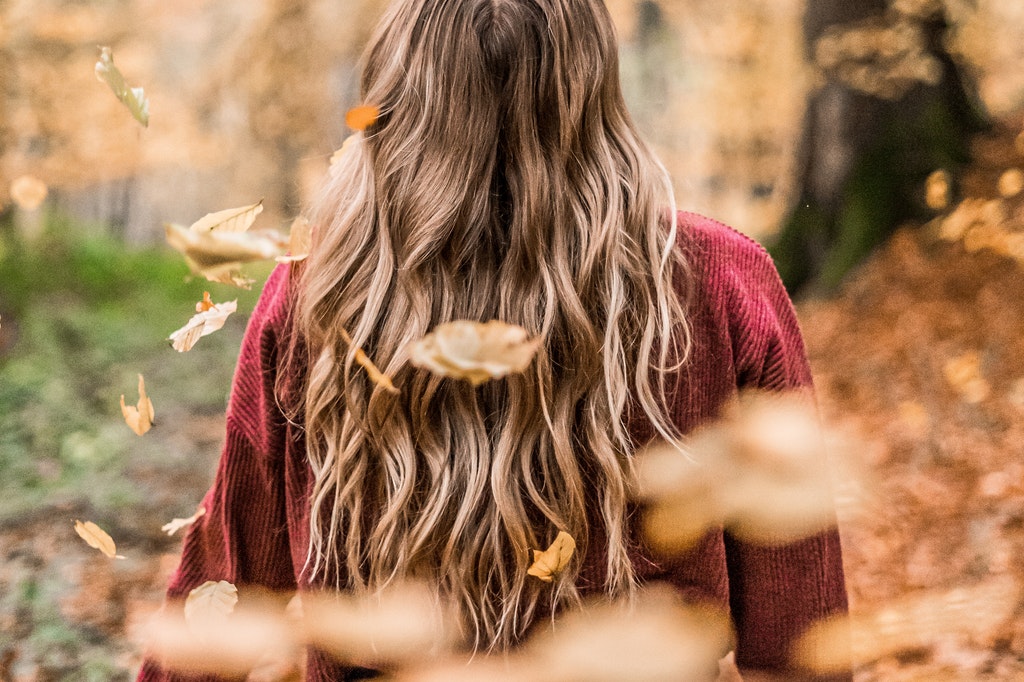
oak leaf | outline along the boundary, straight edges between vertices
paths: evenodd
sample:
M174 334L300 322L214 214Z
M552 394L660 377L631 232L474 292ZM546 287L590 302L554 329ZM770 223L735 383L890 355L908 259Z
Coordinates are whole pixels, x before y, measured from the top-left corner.
M138 390L140 397L136 406L126 406L123 393L120 399L120 403L123 416L127 424L137 435L142 436L151 428L155 414L153 404L146 394L143 376L139 374Z
M115 541L106 532L97 525L91 521L83 522L75 519L74 527L78 535L90 546L99 550L109 558L124 559L125 557L117 554Z
M218 304L213 303L208 292L204 292L204 298L196 306L197 313L181 328L172 333L168 338L172 343L172 347L179 352L187 352L196 344L201 337L206 336L222 328L228 316L235 312L237 308L237 300Z
M100 56L95 66L95 72L97 79L107 84L122 103L126 106L133 117L145 127L148 127L149 119L149 102L142 87L130 88L124 77L114 64L111 49L107 47L102 47Z
M514 373L522 372L528 367L542 342L539 338L530 339L527 331L521 327L495 320L484 323L465 321L454 321L439 325L429 334L411 345L409 352L411 363L442 376L465 379L476 385Z
M544 551L533 550L534 563L528 569L527 573L545 582L552 582L555 575L561 572L568 564L575 551L576 545L574 538L565 531L559 531L553 543Z

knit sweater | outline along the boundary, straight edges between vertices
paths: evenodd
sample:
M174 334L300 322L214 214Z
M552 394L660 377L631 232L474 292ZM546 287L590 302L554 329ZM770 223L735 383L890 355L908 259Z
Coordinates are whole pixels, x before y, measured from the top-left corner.
M203 503L207 512L188 531L180 564L172 578L167 599L181 600L195 587L210 579L283 591L308 588L302 573L308 550L311 477L301 428L283 417L275 395L276 376L283 363L287 321L293 301L288 266L279 266L270 276L250 320L241 349L227 412L226 439L215 480ZM715 221L681 211L678 243L690 265L689 277L676 283L689 293L693 345L691 357L670 388L676 425L685 433L715 418L739 390L750 388L773 390L810 388L811 376L794 310L768 254L756 242ZM769 547L746 544L720 528L711 531L687 554L670 558L654 555L639 538L630 555L640 580L674 584L688 599L711 603L730 613L736 629L738 663L740 668L785 671L794 639L813 621L847 610L839 537L835 528L790 544ZM605 579L601 538L594 537L577 581L582 594L598 592ZM346 680L346 671L314 652L307 663L308 680ZM160 669L154 661L146 660L138 679L143 682L183 679ZM650 438L649 425L629 425L638 443Z

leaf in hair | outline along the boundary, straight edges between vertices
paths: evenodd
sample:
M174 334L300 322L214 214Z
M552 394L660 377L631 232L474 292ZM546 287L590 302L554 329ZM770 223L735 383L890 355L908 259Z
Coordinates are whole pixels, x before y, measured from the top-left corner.
M530 364L541 344L541 338L531 339L527 331L521 327L495 320L485 323L462 320L438 325L433 331L410 347L410 361L416 366L427 369L438 375L469 380L474 386L513 373L523 372Z
M534 561L526 573L546 582L552 582L555 575L561 572L568 564L575 551L576 546L574 538L565 531L559 531L553 543L545 551L533 550Z
M153 403L146 394L143 376L138 374L138 384L139 400L136 406L129 406L125 404L124 394L121 395L120 404L123 416L127 424L140 437L150 430L154 419L154 410Z
M373 382L388 392L396 395L401 392L394 386L390 377L379 370L379 369L362 349L357 347L355 350L355 361L362 367ZM341 333L342 338L348 346L353 346L353 341L350 335L342 328Z
M378 107L371 105L363 105L352 108L348 111L345 118L346 124L351 128L358 131L363 131L375 123L379 117L380 111Z

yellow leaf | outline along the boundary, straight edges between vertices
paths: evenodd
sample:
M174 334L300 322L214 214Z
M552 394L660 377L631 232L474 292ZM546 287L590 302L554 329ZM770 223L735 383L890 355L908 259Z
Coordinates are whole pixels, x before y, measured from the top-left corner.
M522 372L528 367L541 344L541 339L530 339L527 331L519 326L493 320L486 323L467 321L455 321L439 325L428 335L411 345L409 352L411 363L442 376L465 379L475 385L513 373Z
M181 328L172 333L169 337L173 348L179 352L187 352L193 347L201 337L211 334L223 327L228 316L237 310L237 300L218 304L214 304L210 299L208 292L204 292L204 299L196 304L197 313Z
M573 537L564 531L559 531L553 543L545 551L533 550L534 561L527 571L528 574L536 577L545 582L552 582L555 575L563 570L568 564L574 553L576 545Z
M100 57L95 66L95 73L98 79L108 85L120 101L126 106L133 117L145 127L148 127L149 119L149 103L142 88L129 88L123 76L114 64L110 47L102 47Z
M178 531L193 524L200 518L205 515L206 511L205 507L199 506L196 512L191 516L187 518L175 518L170 522L162 526L161 530L169 536L173 536Z
M346 125L355 130L362 131L374 124L378 119L380 112L378 107L371 105L361 105L349 110L346 114Z
M311 244L311 228L307 219L299 215L292 223L289 237L288 252L288 256L280 256L276 258L276 262L296 262L304 260L308 255Z
M137 406L126 406L124 395L121 395L120 403L124 419L131 429L140 436L146 433L152 426L155 414L152 401L146 396L143 376L139 374L139 380L138 389L140 396Z
M184 612L186 622L190 625L200 626L223 622L233 612L238 600L237 588L230 582L222 581L208 581L190 591L185 603Z
M242 207L227 209L208 214L188 227L191 231L199 233L215 231L224 232L246 232L255 221L257 217L263 210L262 199L260 201L252 205Z
M74 526L77 533L89 546L100 550L106 556L111 558L124 559L124 557L117 554L114 540L103 530L99 526L92 522L82 522L75 519Z
M355 361L365 370L372 381L383 388L390 393L398 395L399 391L393 384L390 377L379 370L379 369L361 348L355 348ZM341 335L344 341L351 346L353 342L352 338L345 330L341 330Z
M48 194L48 189L45 183L30 175L22 175L14 180L10 186L10 195L15 204L24 211L34 211L40 207Z

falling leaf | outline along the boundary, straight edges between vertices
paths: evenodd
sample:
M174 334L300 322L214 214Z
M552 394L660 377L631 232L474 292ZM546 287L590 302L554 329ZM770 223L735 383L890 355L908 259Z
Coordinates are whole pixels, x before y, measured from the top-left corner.
M409 351L411 363L442 376L465 379L475 385L513 373L522 372L528 367L541 344L541 339L530 339L527 331L521 327L495 320L485 323L466 321L455 321L439 325L429 334L411 345Z
M178 531L193 524L200 518L205 515L206 511L205 506L199 506L194 514L187 518L176 518L161 527L161 530L169 536L173 536Z
M998 190L1001 196L1005 198L1011 198L1019 194L1024 188L1024 173L1018 168L1012 168L1004 172L1000 177L998 181Z
M75 519L74 526L77 533L89 546L100 550L107 557L119 559L124 559L125 557L117 554L116 549L116 545L111 536L93 522L88 521L84 523Z
M249 228L262 210L262 201L252 205L208 214L188 228L172 223L165 224L166 240L172 247L185 255L186 261L193 272L212 281L246 287L252 282L241 276L239 269L243 263L271 259L281 255L286 245L280 234L265 232L248 232Z
M139 374L138 392L140 396L136 407L126 406L123 393L121 396L120 403L124 419L131 429L140 436L149 431L153 423L155 414L152 402L146 395L143 376Z
M204 292L204 299L197 304L196 308L198 312L181 328L172 333L169 337L173 348L179 352L187 352L196 344L201 337L206 336L222 328L228 316L235 312L237 308L237 300L214 305L210 298L209 292Z
M263 201L261 200L255 204L242 207L227 209L207 214L188 228L192 231L198 233L213 232L211 231L243 233L248 230L263 210Z
M533 550L534 561L527 571L528 574L536 577L545 582L552 582L555 575L561 572L568 564L575 551L576 545L574 538L564 531L559 531L553 543L545 551Z
M10 186L10 195L15 204L24 211L34 211L40 207L48 194L47 185L40 180L30 175L23 175L13 180Z
M142 87L130 88L121 73L114 64L110 47L102 47L100 57L95 66L95 73L98 79L108 85L120 101L126 106L133 117L145 127L148 127L149 119L149 104Z
M354 130L363 131L375 123L379 117L380 111L378 107L370 105L361 105L349 110L346 114L345 120L347 125Z
M944 170L937 170L930 174L926 181L926 203L928 207L934 210L942 210L948 207L950 198L950 177L948 172Z
M222 580L220 581L208 581L190 591L185 603L184 612L186 622L190 625L205 625L224 622L233 611L238 600L237 588L229 582Z
M379 369L361 348L356 348L354 360L365 370L372 381L390 393L398 395L401 392L395 387L390 377L379 370ZM353 346L353 341L351 337L343 328L341 331L342 338L348 345Z
M307 219L300 216L293 221L290 231L287 256L280 256L276 258L276 262L296 262L304 260L308 255L311 244L311 228Z

